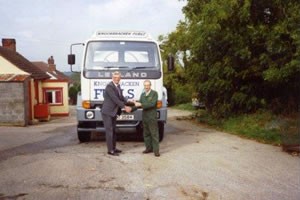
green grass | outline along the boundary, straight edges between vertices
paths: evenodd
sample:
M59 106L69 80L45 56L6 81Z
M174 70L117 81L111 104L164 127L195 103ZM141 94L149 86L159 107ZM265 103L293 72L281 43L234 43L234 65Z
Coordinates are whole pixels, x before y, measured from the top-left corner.
M270 114L265 112L262 113L258 113L247 115L243 115L235 117L230 118L225 120L224 121L222 125L222 130L226 132L232 133L244 137L251 139L257 140L257 141L265 143L275 144L277 145L281 143L281 137L279 125L277 128L268 128L267 125L276 119Z
M187 103L185 104L181 104L173 106L171 107L178 109L192 111L196 110L195 109L192 105L191 103Z
M197 110L195 116L196 122L208 125L218 130L237 135L260 142L265 143L276 145L282 144L287 137L292 137L293 142L299 143L299 140L293 139L295 134L300 138L299 128L299 124L297 125L299 121L297 114L295 118L286 118L281 116L277 116L268 111L259 111L255 113L251 114L243 114L233 117L226 119L217 119L212 116L205 111L207 110ZM189 110L196 110L189 104L179 105L174 107L178 109ZM285 127L289 127L289 129L294 133L288 133L288 131L284 131Z

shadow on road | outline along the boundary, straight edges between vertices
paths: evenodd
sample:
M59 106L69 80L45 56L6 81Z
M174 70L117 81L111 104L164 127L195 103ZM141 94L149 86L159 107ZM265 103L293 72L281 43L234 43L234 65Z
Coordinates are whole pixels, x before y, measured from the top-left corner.
M0 151L0 162L6 160L6 159L21 155L32 154L36 154L41 152L45 150L53 149L55 148L68 146L77 144L78 143L77 136L74 134L70 133L70 131L66 132L62 133L64 134L58 134L41 141L26 144L16 147L4 150L5 151ZM73 133L75 131L75 127L73 125L71 126L64 127L62 128L66 130L70 130L74 129Z

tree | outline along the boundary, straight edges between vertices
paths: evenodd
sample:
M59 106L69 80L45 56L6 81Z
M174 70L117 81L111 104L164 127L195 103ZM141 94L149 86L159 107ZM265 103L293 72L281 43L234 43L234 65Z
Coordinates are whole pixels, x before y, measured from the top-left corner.
M189 84L194 86L204 100L208 111L218 117L225 117L236 113L251 112L261 108L277 108L279 112L288 111L296 111L299 106L299 98L300 84L298 80L300 73L300 36L299 27L300 17L299 13L300 1L292 0L189 0L183 10L185 17L185 22L180 22L175 32L169 34L163 45L170 47L169 52L185 51L190 53L184 63L185 75Z
M189 55L188 48L189 44L186 38L185 31L187 25L183 22L179 22L179 23L175 32L173 32L166 37L162 35L158 37L161 44L160 46L162 50L162 59L166 61L169 54L176 56L176 65L174 73L166 73L164 77L164 84L168 91L168 96L169 105L171 105L189 102L191 101L191 97L192 89L188 83L188 79L185 72L187 68L188 59ZM164 69L165 73L168 70Z
M73 73L70 78L71 78L72 82L73 80L73 84L69 89L69 95L71 102L71 104L76 104L77 100L77 96L78 92L82 91L81 90L80 77L80 73Z

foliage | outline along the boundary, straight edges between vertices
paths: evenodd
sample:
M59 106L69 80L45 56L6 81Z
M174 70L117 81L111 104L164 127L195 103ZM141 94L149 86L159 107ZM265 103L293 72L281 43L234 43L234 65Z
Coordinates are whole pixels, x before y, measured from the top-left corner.
M183 68L180 67L176 67L175 71L172 73L165 73L164 78L164 85L166 88L168 92L168 103L170 106L183 103L191 102L191 98L192 98L191 94L192 89L191 85L187 84L187 78Z
M186 110L190 111L194 111L195 109L192 105L191 103L186 103L184 104L178 104L175 106L174 107L175 109Z
M176 56L176 72L165 76L165 83L168 87L174 89L181 77L184 84L191 85L204 101L208 112L216 117L229 117L239 113L249 113L254 112L261 108L267 108L277 113L290 112L295 112L299 108L300 74L300 31L299 27L300 17L300 1L294 0L229 0L225 1L219 0L188 0L186 5L183 9L185 16L185 21L180 21L175 31L166 36L160 36L163 49L163 58L170 53Z
M72 73L70 77L73 82L77 84L80 84L80 73Z
M176 62L175 71L172 73L167 73L166 69L164 69L165 74L164 79L164 84L168 91L168 97L169 105L173 105L181 103L186 103L191 102L191 95L192 91L191 90L192 86L188 82L189 76L188 78L185 71L187 66L189 54L188 49L190 44L186 40L186 33L185 31L187 27L186 23L180 21L175 32L171 33L167 36L162 36L164 35L159 36L159 40L162 44L160 46L162 50L162 59L167 60L168 55L176 55ZM166 64L165 67L166 68Z
M198 110L196 114L196 118L197 122L204 123L217 129L223 131L243 137L265 143L273 144L278 145L283 143L282 127L285 125L289 126L292 124L297 122L297 118L291 119L288 124L285 123L286 119L281 119L281 117L275 115L268 111L264 110L260 110L255 113L249 114L241 114L229 117L230 118L219 120L221 119L217 119L207 112L207 110Z
M197 110L196 114L195 115L196 121L200 123L206 124L213 127L217 129L221 129L222 125L222 121L223 123L224 119L217 119L210 114L207 110Z
M258 112L253 114L247 115L246 114L234 117L230 117L229 119L225 120L222 126L222 130L236 134L237 134L244 137L257 140L261 142L275 144L280 144L281 142L281 138L280 131L279 127L273 128L269 128L268 129L267 124L275 120L273 115L267 112Z
M175 88L175 104L180 104L188 102L191 102L192 97L191 94L191 90L189 86L189 85L185 84L187 85L180 85Z
M80 90L81 92L80 78L80 74L78 73L73 73L70 78L71 78L72 82L73 80L73 85L69 88L69 92L70 102L72 104L76 104L77 100L77 94Z

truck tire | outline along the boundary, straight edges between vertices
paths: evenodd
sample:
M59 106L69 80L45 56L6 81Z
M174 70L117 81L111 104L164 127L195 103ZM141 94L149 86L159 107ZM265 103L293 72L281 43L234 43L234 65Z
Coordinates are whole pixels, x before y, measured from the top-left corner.
M91 132L81 131L77 131L79 141L82 142L89 142L91 138Z
M158 122L159 137L159 142L161 142L163 140L164 136L164 123L162 122Z

